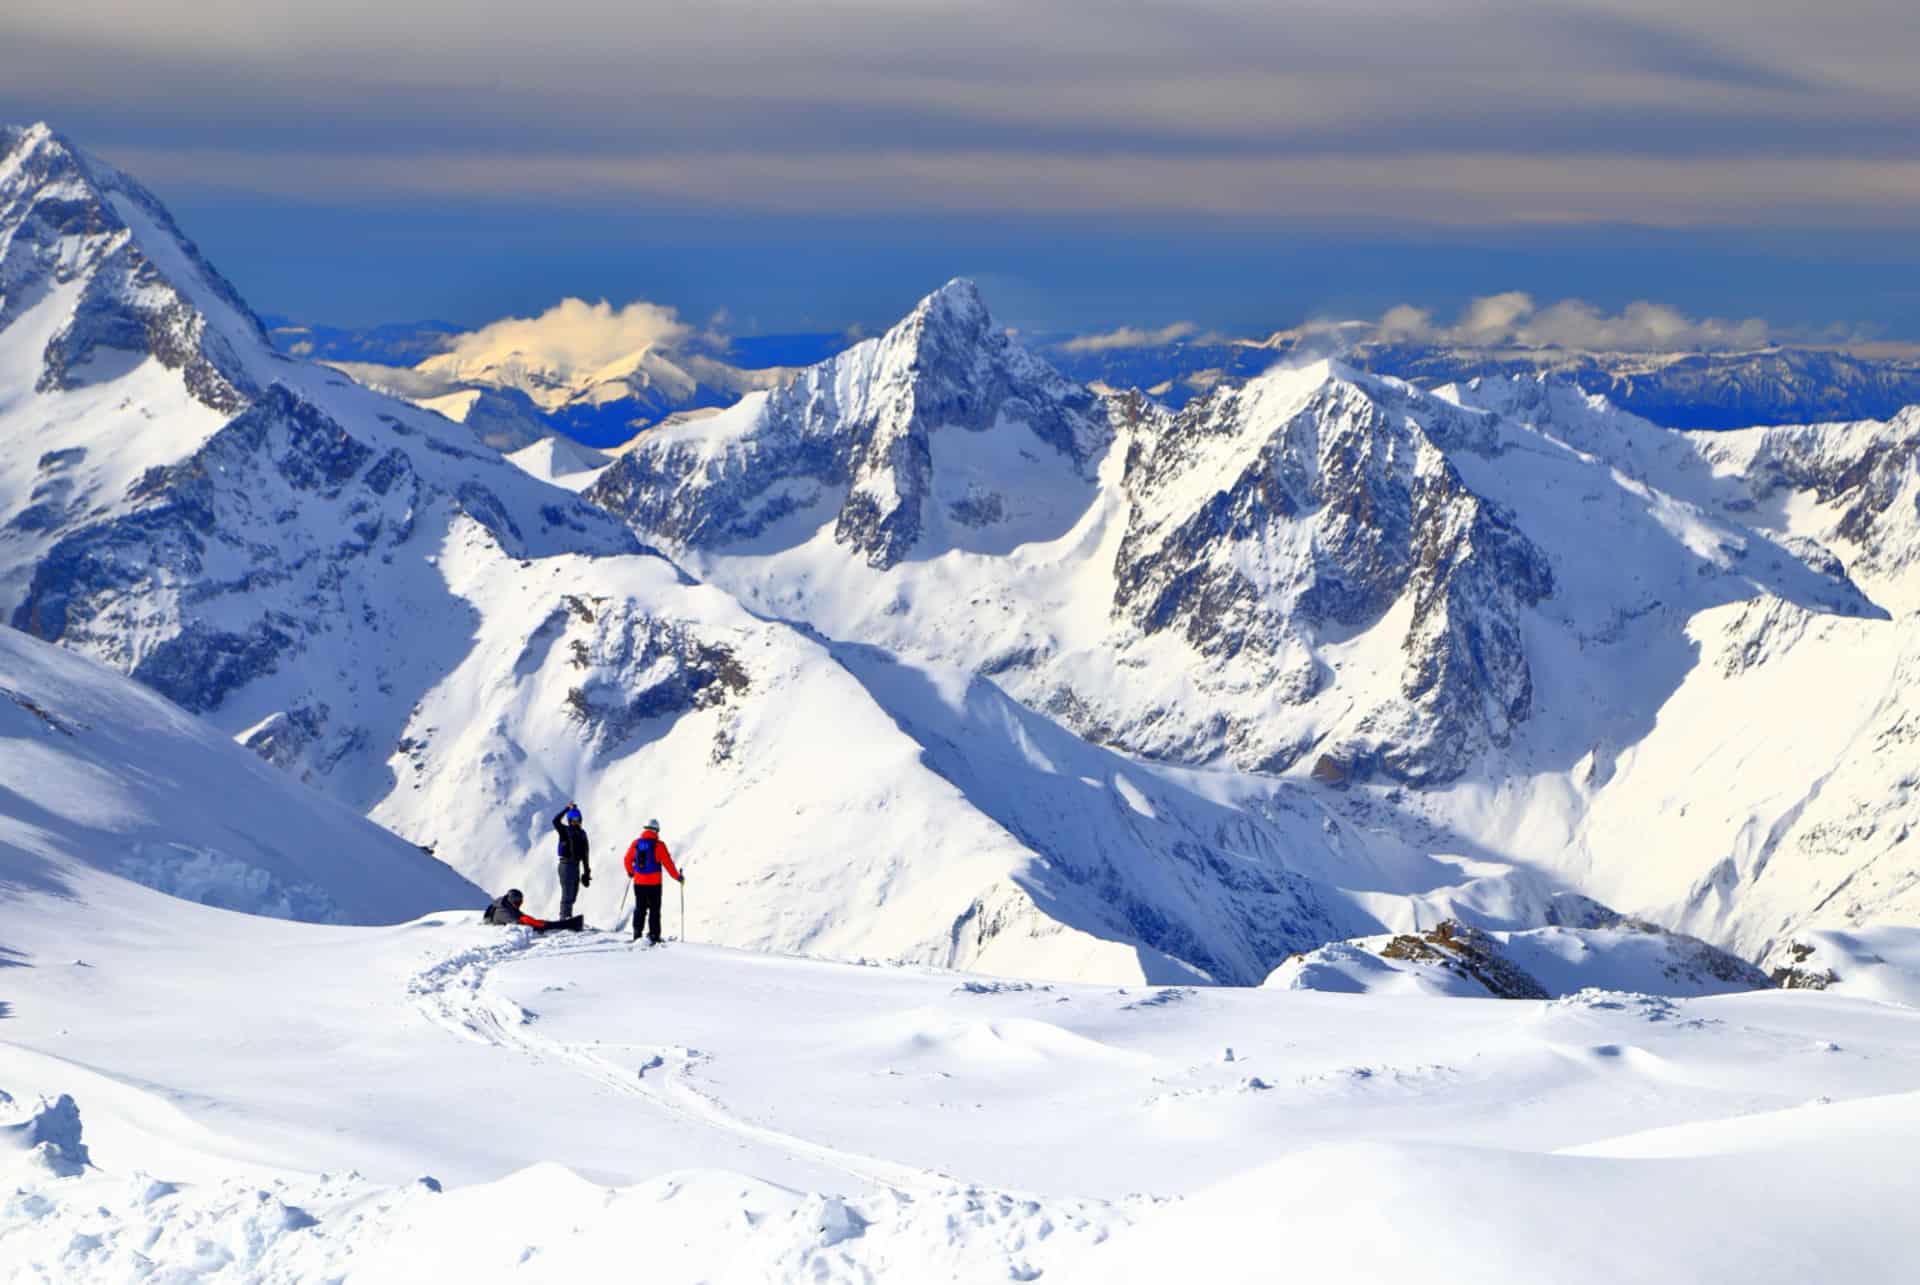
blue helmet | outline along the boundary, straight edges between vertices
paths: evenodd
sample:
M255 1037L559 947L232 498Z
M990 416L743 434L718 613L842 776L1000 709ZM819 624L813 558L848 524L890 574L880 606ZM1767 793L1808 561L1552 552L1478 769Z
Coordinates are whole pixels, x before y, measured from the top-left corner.
M582 820L582 815L579 808L575 807L569 809L566 815L566 820L573 824L580 824Z

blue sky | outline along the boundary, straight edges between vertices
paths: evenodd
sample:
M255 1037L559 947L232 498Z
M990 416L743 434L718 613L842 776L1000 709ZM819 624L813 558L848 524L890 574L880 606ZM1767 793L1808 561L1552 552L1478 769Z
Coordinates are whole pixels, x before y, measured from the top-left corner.
M1374 316L1403 302L1449 316L1470 298L1514 289L1614 310L1647 298L1695 316L1764 317L1779 334L1843 330L1919 339L1920 95L1906 0L1694 0L1680 12L1653 0L1577 4L1078 0L839 0L498 4L411 0L280 7L257 0L153 0L134 11L107 0L12 0L0 15L0 119L43 119L149 182L258 309L339 324L435 317L466 324L540 309L564 295L660 301L699 321L724 308L736 332L881 325L947 276L973 275L1008 322L1056 331L1185 321L1244 333L1318 317Z

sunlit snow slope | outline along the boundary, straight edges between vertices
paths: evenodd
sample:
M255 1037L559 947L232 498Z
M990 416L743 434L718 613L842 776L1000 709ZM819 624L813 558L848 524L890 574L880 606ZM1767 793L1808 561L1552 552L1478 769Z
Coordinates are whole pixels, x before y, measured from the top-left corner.
M442 863L265 764L199 720L113 671L0 626L0 885L14 895L30 890L48 895L39 912L82 937L83 922L101 913L92 895L107 875L191 901L263 915L332 923L394 923L446 905L475 905L479 890ZM18 962L26 933L12 930L0 937L0 962Z

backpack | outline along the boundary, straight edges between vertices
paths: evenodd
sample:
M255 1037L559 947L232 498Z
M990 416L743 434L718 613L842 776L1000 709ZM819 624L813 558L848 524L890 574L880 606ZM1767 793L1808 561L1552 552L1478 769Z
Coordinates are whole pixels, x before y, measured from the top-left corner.
M655 856L655 845L658 840L642 838L637 841L635 875L660 873L661 867Z

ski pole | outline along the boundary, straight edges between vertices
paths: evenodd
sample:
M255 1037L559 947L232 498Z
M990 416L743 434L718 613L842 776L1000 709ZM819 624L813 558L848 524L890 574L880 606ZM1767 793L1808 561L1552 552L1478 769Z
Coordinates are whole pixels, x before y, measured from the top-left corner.
M683 878L677 880L679 887L681 930L680 938L683 944L686 940L685 884Z

